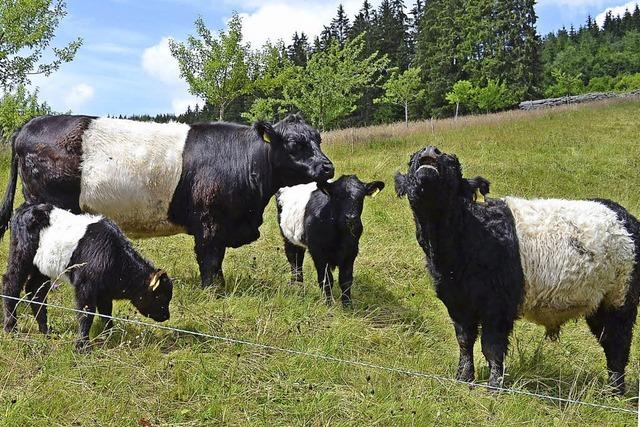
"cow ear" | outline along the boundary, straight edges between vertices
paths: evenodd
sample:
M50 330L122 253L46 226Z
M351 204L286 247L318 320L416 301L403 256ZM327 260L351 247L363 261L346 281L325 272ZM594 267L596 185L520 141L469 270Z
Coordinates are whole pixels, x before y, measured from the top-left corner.
M272 125L264 121L260 121L254 124L254 128L257 133L262 140L267 143L270 143L277 139L277 132L273 129Z
M369 196L374 197L378 194L377 193L383 190L385 186L385 183L381 181L373 181L375 182L367 183L366 186L366 195Z
M406 183L406 175L403 174L399 172L395 174L395 190L398 197L402 197L406 195L407 194Z
M162 276L166 276L166 272L162 270L157 270L150 275L149 288L150 291L154 292L159 288L161 284L161 280Z

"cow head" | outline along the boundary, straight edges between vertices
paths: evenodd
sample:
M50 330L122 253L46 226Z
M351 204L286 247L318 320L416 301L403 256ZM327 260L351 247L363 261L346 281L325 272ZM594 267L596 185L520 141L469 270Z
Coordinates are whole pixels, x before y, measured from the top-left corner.
M488 194L490 185L489 181L481 177L466 180L462 175L462 168L458 159L455 155L442 152L434 146L429 146L412 155L407 174L397 173L395 180L396 192L399 197L407 195L412 205L421 204L428 208L445 209L451 206L452 202L456 200L477 201L477 197Z
M334 177L334 167L332 163L320 149L321 138L319 132L307 124L299 114L294 114L288 116L273 127L266 122L258 122L253 127L263 140L271 146L270 161L274 171L274 175L282 186L292 186L312 182L322 182Z
M172 298L173 283L164 270L155 270L146 279L143 288L137 296L131 301L141 314L156 321L161 322L169 319L170 315L169 308L169 304Z
M362 214L365 197L374 195L385 187L384 182L379 181L375 181L367 183L360 181L356 175L343 176L336 180L332 182L318 183L318 189L330 197L333 211L339 227L344 230L348 231L354 236L359 237L362 232L361 214Z

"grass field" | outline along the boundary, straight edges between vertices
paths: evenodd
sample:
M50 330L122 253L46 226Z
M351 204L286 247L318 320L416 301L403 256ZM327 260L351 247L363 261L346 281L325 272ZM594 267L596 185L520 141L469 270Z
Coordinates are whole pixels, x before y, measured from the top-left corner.
M170 326L393 367L409 369L453 378L459 349L445 308L436 298L414 232L414 227L407 201L394 197L392 174L405 169L409 154L430 143L458 155L468 175L481 174L491 180L493 197L508 195L575 198L604 197L618 201L638 217L640 211L640 101L588 105L527 114L520 112L415 124L328 133L324 149L334 161L338 173L357 173L363 180L383 179L388 188L365 204L364 233L355 270L353 310L324 306L309 257L305 265L305 286L288 286L288 268L277 228L274 202L267 208L260 240L228 254L224 266L228 285L224 297L217 299L211 291L200 289L191 238L184 236L136 241L136 247L176 279ZM178 425L182 426L225 425L391 426L402 425L637 425L634 415L570 404L566 405L519 395L495 394L477 388L297 356L119 322L111 335L101 334L100 322L94 326L94 351L80 355L73 352L76 324L74 314L52 308L49 316L54 332L50 338L41 337L29 312L23 308L17 335L0 334L0 424L10 426L93 426ZM640 327L636 327L628 373L628 392L625 398L611 397L605 390L606 375L604 354L582 320L564 326L559 342L545 341L543 328L522 321L516 325L506 363L508 387L629 409L636 408L640 370ZM74 306L69 284L50 294L50 303ZM129 303L121 302L114 307L115 316L142 318ZM489 375L478 344L476 348L476 375L482 383ZM0 188L3 192L8 174L8 151L1 153ZM0 247L0 263L6 263L7 240Z

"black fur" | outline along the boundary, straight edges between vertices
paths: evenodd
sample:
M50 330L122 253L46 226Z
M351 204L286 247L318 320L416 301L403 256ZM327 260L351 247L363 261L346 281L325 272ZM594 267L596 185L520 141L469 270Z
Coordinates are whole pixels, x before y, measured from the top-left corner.
M182 175L170 204L168 219L195 237L195 249L203 286L209 286L215 281L223 283L222 262L227 247L238 247L258 239L264 209L278 187L315 181L325 181L334 175L333 165L320 149L320 135L298 115L291 115L274 126L264 122L257 122L253 127L224 123L206 123L193 125L188 134L184 149ZM94 118L87 116L45 116L31 119L16 136L13 149L23 183L23 191L26 201L32 203L46 202L75 213L81 212L79 204L83 133ZM0 216L0 231L6 229L12 208L17 176L12 173Z
M342 293L341 302L348 307L351 303L351 289L353 278L353 266L358 253L359 240L363 231L361 216L365 198L384 188L384 183L380 181L364 183L355 176L343 176L331 183L318 183L318 189L313 192L305 209L304 228L304 242L310 252L315 266L320 287L324 292L327 303L331 302L331 291L333 284L333 269L339 267L339 283ZM284 237L286 256L291 266L292 281L303 282L302 266L306 248L297 246ZM278 205L279 218L282 206Z
M454 325L460 349L460 357L457 378L466 381L474 381L473 347L481 327L482 351L490 366L489 386L499 387L503 382L503 362L508 346L508 339L524 295L524 281L514 220L510 210L503 200L488 199L485 203L477 203L473 197L477 187L484 195L489 189L489 182L483 178L465 179L457 156L443 153L434 147L428 147L412 155L407 175L396 174L396 191L399 196L407 195L414 215L417 239L426 255L428 268L434 280L437 294L446 306ZM605 350L611 375L611 383L620 393L624 393L624 369L628 358L632 327L635 320L638 301L638 262L640 231L637 221L622 208L609 202L602 202L618 213L636 242L636 267L626 305L616 310L601 309L587 319L592 330L598 336L605 330L600 340ZM617 325L606 333L605 325Z
M80 240L69 262L67 275L74 288L77 308L92 313L97 309L101 314L112 315L112 300L124 299L129 300L144 315L158 321L169 319L169 303L172 297L172 282L166 274L141 257L114 223L105 218L88 226L85 234ZM40 231L48 226L53 206L48 204L29 205L25 204L17 209L11 223L11 238L7 271L3 277L4 295L18 297L23 287L32 301L45 303L51 281L35 267L33 261L39 246ZM93 315L79 314L79 338L76 345L80 351L87 344ZM8 333L16 328L16 301L4 299L4 328ZM41 332L48 333L46 307L32 303L32 308ZM155 275L159 280L159 285L154 289L149 288ZM107 327L111 327L111 322L107 322Z

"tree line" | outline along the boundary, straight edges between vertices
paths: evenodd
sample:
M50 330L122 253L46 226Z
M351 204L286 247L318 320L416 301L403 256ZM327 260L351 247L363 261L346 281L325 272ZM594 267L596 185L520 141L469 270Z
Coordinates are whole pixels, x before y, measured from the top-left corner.
M214 120L249 122L261 119L275 121L292 111L300 111L315 126L324 129L367 125L470 113L479 113L511 108L523 100L569 95L592 91L628 91L640 88L640 10L637 6L621 16L607 15L601 27L590 16L580 28L561 29L542 37L536 30L535 0L416 0L408 6L404 0L383 0L377 8L365 0L357 14L350 18L341 5L319 35L312 38L304 32L294 33L289 41L271 42L256 48L243 41L242 20L236 13L223 31L212 30L201 17L195 20L194 33L184 41L171 41L170 48L191 93L203 100L202 105L191 106L182 114L119 116L139 120L195 122ZM37 92L29 92L24 87L30 73L51 73L64 62L72 60L81 39L55 51L57 56L51 64L37 65L35 60L48 45L59 20L66 11L62 0L15 0L29 7L17 8L10 3L0 6L1 22L7 22L15 16L22 19L39 19L45 31L26 26L3 24L14 38L0 37L0 70L5 77L0 82L4 94L0 102L0 120L4 134L26 116L50 111L48 105L37 103ZM29 54L28 41L36 39L37 43Z

